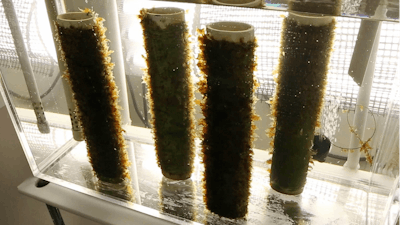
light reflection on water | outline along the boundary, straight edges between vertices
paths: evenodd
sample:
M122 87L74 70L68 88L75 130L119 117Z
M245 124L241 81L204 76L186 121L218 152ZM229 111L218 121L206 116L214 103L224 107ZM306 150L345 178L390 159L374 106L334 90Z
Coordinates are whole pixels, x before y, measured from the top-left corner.
M265 162L258 162L254 164L251 186L251 193L248 207L249 213L244 219L233 220L221 217L210 212L206 209L203 200L202 175L201 177L202 164L196 163L192 178L184 181L175 181L164 178L161 173L160 169L156 167L154 147L148 144L134 143L138 177L131 179L137 179L140 188L132 192L139 192L141 201L130 200L133 202L154 209L181 221L192 221L207 224L330 224L341 224L362 223L366 222L366 191L357 188L357 184L340 185L340 179L335 183L309 177L303 193L299 196L291 196L283 195L271 189L269 185L269 174L266 169ZM87 160L84 142L76 147L46 170L45 174L94 190L99 191L96 179ZM387 200L386 196L372 193L377 208L373 211L375 215L369 215L377 221L381 218L382 208L378 206ZM124 202L127 198L109 189L107 195ZM149 164L152 160L154 165ZM200 170L200 178L198 175Z

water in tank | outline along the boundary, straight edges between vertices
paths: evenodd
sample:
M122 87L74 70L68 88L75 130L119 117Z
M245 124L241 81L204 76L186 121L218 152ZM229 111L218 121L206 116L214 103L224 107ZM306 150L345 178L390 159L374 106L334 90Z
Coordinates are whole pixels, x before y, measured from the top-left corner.
M179 224L395 224L399 214L399 118L400 80L398 67L400 36L398 0L334 0L320 1L280 0L146 1L124 0L113 1L47 0L1 0L0 91L5 102L34 176L104 200Z

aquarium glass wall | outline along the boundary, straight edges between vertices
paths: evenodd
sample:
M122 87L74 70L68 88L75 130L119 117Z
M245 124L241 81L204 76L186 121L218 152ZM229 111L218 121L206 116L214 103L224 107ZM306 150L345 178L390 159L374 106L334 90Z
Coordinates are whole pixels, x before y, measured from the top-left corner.
M34 176L77 191L157 217L180 224L397 224L399 204L399 120L400 78L399 71L400 33L398 0L367 1L337 0L317 1L279 0L148 1L120 0L93 1L89 0L1 0L0 8L0 90Z

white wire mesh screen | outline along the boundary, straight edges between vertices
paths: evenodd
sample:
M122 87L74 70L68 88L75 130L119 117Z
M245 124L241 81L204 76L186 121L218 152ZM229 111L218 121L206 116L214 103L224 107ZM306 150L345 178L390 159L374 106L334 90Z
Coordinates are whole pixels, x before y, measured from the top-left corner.
M14 6L18 19L19 24L24 40L34 73L37 75L48 76L52 76L57 68L58 64L56 61L54 44L53 43L46 11L44 5L44 1L30 0L21 0L19 1L13 1ZM0 67L17 69L21 69L17 54L15 48L12 34L3 7L2 2L0 2Z
M228 21L232 20L252 24L255 28L255 35L259 45L256 50L256 54L258 58L256 75L260 83L260 87L257 91L259 98L265 100L272 96L274 91L275 83L273 80L272 73L278 62L277 60L279 55L280 45L279 47L282 22L281 15L285 15L288 14L284 12L268 11L253 9L247 9L232 7L223 7L208 5L202 5L200 13L200 23L202 28L205 28L205 24L221 21Z
M252 24L255 28L255 32L259 46L256 53L258 57L258 69L256 75L261 85L257 91L258 97L264 100L269 99L273 94L275 87L275 83L273 80L272 72L277 65L278 61L282 20L282 15L286 16L287 12L269 11L254 9L247 9L231 7L221 7L209 5L201 5L200 22L203 27L209 23L226 20L233 20ZM334 51L332 54L326 96L331 97L339 98L341 103L340 108L347 109L354 109L356 104L359 87L348 74L348 70L356 42L361 20L352 18L346 18L338 17L337 21L336 38L334 46ZM399 24L392 22L383 22L380 41L375 69L375 74L373 86L371 92L371 98L369 109L375 113L381 114L385 112L386 107L398 64L400 35Z

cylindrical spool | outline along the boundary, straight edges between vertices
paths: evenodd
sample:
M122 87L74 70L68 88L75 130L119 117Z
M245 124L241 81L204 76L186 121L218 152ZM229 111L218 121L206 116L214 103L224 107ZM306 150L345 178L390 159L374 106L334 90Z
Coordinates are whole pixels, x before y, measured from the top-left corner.
M224 40L227 41L235 43L240 43L241 39L245 43L252 41L254 42L254 27L250 25L245 23L226 21L221 21L223 22L219 22L208 24L206 28L207 30L207 34L208 34L214 39L220 41Z
M187 179L182 181L177 181L173 180L163 177L162 180L159 191L160 197L160 204L162 212L183 218L189 221L195 221L196 217L195 203L196 196L194 183L191 179Z
M379 38L379 35L375 35L378 33L378 29L380 29L380 22L375 20L369 20L364 19L361 22L358 33L356 42L351 60L349 67L348 73L361 88L363 81L364 77L373 51L373 48L376 38Z
M57 18L57 23L60 27L69 28L71 27L79 29L89 29L94 28L92 27L96 25L95 17L93 15L83 12L68 12L70 13L60 14Z
M312 17L290 13L288 18L284 18L281 37L281 52L279 60L277 85L272 107L272 114L275 118L274 126L269 135L275 139L272 143L273 151L270 180L271 187L281 193L294 195L302 193L305 184L310 158L312 153L311 149L314 135L314 130L318 122L322 106L330 58L334 36L335 20L331 17Z
M103 182L116 183L125 182L129 177L128 167L129 163L125 147L125 141L122 134L121 117L119 110L118 99L118 89L114 81L112 71L113 65L110 60L111 51L109 51L101 18L99 18L91 11L60 14L57 21L58 36L62 50L64 60L67 66L66 77L70 83L77 106L82 127L88 151L88 155L95 173L98 178Z
M256 65L254 52L257 45L254 36L254 27L248 24L236 22L218 22L207 25L207 34L200 35L199 40L200 49L199 62L198 66L204 75L199 84L199 89L203 96L202 108L204 119L201 123L203 127L203 138L202 142L203 162L205 167L204 178L205 182L204 187L205 192L204 200L208 209L218 215L230 218L243 218L247 213L248 198L250 193L250 187L253 133L255 128L253 121L256 117L253 113L253 94L256 82L253 73Z
M188 38L189 35L185 21L185 13L183 9L175 8L154 8L150 9L143 9L140 15L147 55L147 75L145 79L149 89L148 94L150 105L157 158L160 167L164 176L171 179L178 180L183 180L190 177L193 169L194 149L194 123L193 108L194 96L191 75L190 61L191 53Z
M17 15L14 6L13 2L10 0L2 0L3 5L5 14L10 28L19 62L20 62L23 74L26 84L33 110L36 116L38 129L40 132L45 134L50 133L50 128L47 120L45 116L45 113L39 91L31 64L29 58L28 54L23 38L21 30L19 26Z
M317 0L306 0L308 1L300 0L289 0L288 6L290 11L300 12L305 13L309 13L337 16L341 15L341 4L342 0L323 0L325 1Z

